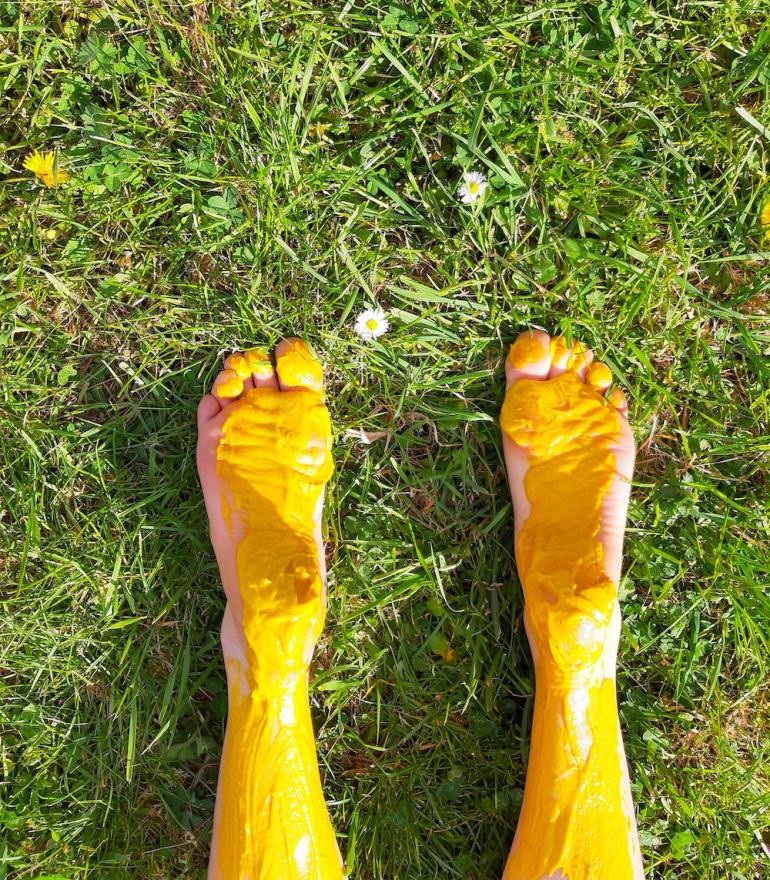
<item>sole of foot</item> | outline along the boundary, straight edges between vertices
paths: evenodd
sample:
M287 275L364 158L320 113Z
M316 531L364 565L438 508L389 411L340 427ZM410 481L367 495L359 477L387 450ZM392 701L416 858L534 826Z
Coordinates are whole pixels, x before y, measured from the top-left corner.
M574 577L577 587L570 592L570 613L585 635L585 623L579 623L581 601L590 610L603 577L616 587L620 578L623 540L635 453L626 398L619 389L613 389L613 375L607 366L595 359L592 351L576 341L569 345L565 339L537 330L523 332L511 347L506 363L506 397L501 417L505 458L514 511L517 563L530 611L536 606L527 596L529 583L546 583L543 572L559 572L563 579ZM545 588L536 594L554 606L559 600ZM535 659L540 648L530 629L531 620L525 616ZM611 608L613 630L619 628L619 615Z
M222 639L225 655L245 660L243 621L244 600L239 582L238 551L247 535L264 534L266 540L281 539L280 532L310 533L316 545L313 566L320 574L323 585L320 614L325 606L325 565L321 526L324 486L331 473L331 435L328 412L323 401L323 368L302 340L288 337L276 346L273 357L262 348L231 354L214 381L211 392L200 400L197 415L198 431L197 464L209 521L211 538L228 602L222 622ZM306 501L312 496L312 509L308 513Z
M594 353L578 342L568 345L563 337L552 337L544 331L537 330L523 332L513 344L506 362L506 394L521 380L530 380L546 384L568 373L580 380L585 387L586 394L603 401L617 413L618 436L607 445L615 460L616 476L604 498L599 539L604 548L604 556L608 576L617 583L621 571L622 547L635 455L635 444L628 420L628 405L624 393L617 387L607 393L613 384L613 376L608 367L594 358ZM503 444L510 489L514 507L515 530L517 534L531 513L531 504L524 490L525 475L529 467L529 448L517 443L503 431ZM563 405L569 405L569 399L566 393L563 397Z

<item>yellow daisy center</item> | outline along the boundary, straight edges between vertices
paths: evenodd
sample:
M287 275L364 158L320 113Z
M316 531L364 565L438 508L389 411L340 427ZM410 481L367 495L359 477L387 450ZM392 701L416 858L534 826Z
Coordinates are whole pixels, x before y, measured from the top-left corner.
M471 181L468 188L470 193L476 195L474 194L478 193L479 187L479 183L475 181Z
M377 330L379 323L375 318L371 318L366 321L366 327L371 331Z

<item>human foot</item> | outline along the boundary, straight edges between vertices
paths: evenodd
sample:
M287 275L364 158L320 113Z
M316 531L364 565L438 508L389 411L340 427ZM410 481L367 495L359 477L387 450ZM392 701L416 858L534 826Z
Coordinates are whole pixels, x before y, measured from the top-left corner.
M325 610L325 573L321 528L324 486L333 471L329 415L323 401L322 368L299 339L280 342L275 353L275 368L268 354L259 349L231 356L198 409L198 466L214 547L227 599L222 626L222 642L228 678L229 714L219 782L209 880L336 880L343 876L342 863L323 799L307 696L307 674L313 648L323 626Z
M615 880L637 880L643 876L627 771L617 713L614 678L620 627L618 596L623 537L634 457L634 442L628 423L625 397L618 390L604 396L612 381L611 371L578 342L572 346L541 331L523 333L512 346L506 363L507 391L501 415L504 450L514 508L517 564L525 596L525 625L534 658L537 684L528 775L518 829L504 875L505 880L545 880L556 876L576 880L611 877Z

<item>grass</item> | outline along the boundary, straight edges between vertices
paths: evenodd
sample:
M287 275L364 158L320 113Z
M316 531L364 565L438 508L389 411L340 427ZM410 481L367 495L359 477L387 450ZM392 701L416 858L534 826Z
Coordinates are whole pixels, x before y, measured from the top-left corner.
M203 878L226 701L217 634L222 599L194 467L194 408L226 351L303 334L326 360L335 428L337 472L329 497L330 614L317 657L312 693L325 788L353 877L362 879L499 878L516 820L524 779L534 686L511 547L512 528L497 426L505 345L526 325L573 333L602 353L629 394L640 453L628 534L619 692L648 877L670 880L755 880L768 872L770 719L767 514L769 246L758 221L770 191L770 35L767 0L716 2L375 2L50 2L0 2L0 74L5 98L0 130L0 233L3 363L1 397L0 878ZM49 191L22 170L22 159L34 148L55 149L71 180ZM356 313L375 301L387 307L394 329L377 343L364 344L350 331ZM466 208L455 198L462 171L483 169L492 183L482 206ZM388 434L365 445L360 430Z

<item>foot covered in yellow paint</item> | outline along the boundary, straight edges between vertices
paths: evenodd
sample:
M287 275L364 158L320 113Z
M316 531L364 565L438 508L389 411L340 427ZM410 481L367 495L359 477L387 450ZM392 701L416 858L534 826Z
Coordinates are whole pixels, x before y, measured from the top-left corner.
M262 348L229 356L210 393L199 402L197 462L210 524L211 536L228 602L222 629L225 656L247 658L255 675L278 676L300 673L306 668L324 619L324 564L320 531L324 486L332 472L330 420L323 399L322 369L301 340L289 339L280 343L275 352L275 364ZM266 646L265 626L275 638L275 645ZM293 580L286 590L283 580L289 573ZM240 583L244 575L250 583Z
M526 622L533 653L562 670L565 676L591 665L610 639L606 659L613 664L617 642L617 586L620 576L623 540L634 458L634 440L627 421L627 401L619 388L606 395L612 383L612 372L578 341L568 347L563 337L552 339L542 331L526 331L513 343L506 364L507 393L501 416L505 456L514 508L517 562L527 604Z
M618 594L623 540L634 457L634 443L627 419L627 401L620 390L609 391L613 374L578 342L570 345L541 331L527 332L514 341L506 363L507 392L501 415L505 456L514 509L517 566L525 595L525 624L535 663L536 693L527 782L516 838L505 870L505 880L543 880L554 877L576 880L611 877L615 880L637 880L643 876L615 696L615 667L620 629Z
M261 349L231 355L198 409L198 465L215 551L227 599L221 630L227 672L229 704L227 732L221 766L209 874L210 880L306 880L339 880L344 872L322 793L307 695L308 666L325 617L325 573L321 529L324 488L332 473L330 418L323 399L322 368L302 341L290 338L277 345L274 361Z

